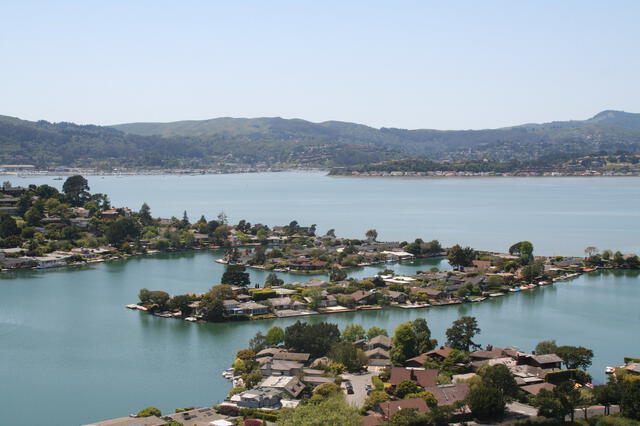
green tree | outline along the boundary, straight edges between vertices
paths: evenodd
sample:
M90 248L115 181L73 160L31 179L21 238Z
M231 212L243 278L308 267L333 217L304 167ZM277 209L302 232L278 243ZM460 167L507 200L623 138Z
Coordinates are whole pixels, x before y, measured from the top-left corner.
M71 205L75 207L82 206L85 202L89 201L90 197L88 182L85 178L80 175L74 175L67 178L63 185L63 191Z
M556 348L555 354L562 358L564 364L567 369L579 369L586 370L592 363L592 359L594 355L592 350L579 346L561 346Z
M151 215L151 212L150 208L146 202L144 202L141 207L139 212L138 215L142 224L146 226L151 224L153 223L153 219Z
M407 379L402 381L396 385L395 393L398 398L404 399L408 395L417 393L421 391L422 389L415 381Z
M508 400L517 396L519 387L509 369L505 364L497 364L492 366L484 366L480 368L479 373L483 383L487 386L489 386L499 390L505 400Z
M640 420L640 379L634 378L629 378L622 381L620 405L621 412L623 416L637 420Z
M119 244L128 240L136 239L140 236L141 230L141 226L135 218L131 217L122 217L108 223L106 227L105 236L110 244Z
M393 344L390 355L394 365L402 366L406 360L416 356L417 354L417 341L415 332L411 322L406 322L399 325L395 330L393 340Z
M316 358L326 356L333 344L339 341L340 337L340 332L336 324L322 322L314 324L309 324L305 322L298 321L285 329L285 346L297 352L310 353L312 358Z
M545 341L542 341L537 344L535 348L535 354L538 355L554 354L557 348L556 341L554 340L549 340Z
M274 272L270 272L265 281L264 286L264 287L279 286L283 284L285 283L282 279L278 278L277 274Z
M388 334L386 330L382 328L375 326L370 327L367 332L367 337L368 339L372 339L375 337L380 336L378 335L388 336Z
M343 269L339 268L333 268L330 273L330 281L336 282L337 281L341 281L347 278L347 274Z
M283 409L280 417L276 424L280 426L313 426L330 425L353 426L361 426L361 418L358 410L347 403L343 395L338 394L331 396L324 400L318 403L310 403L305 405L301 405L295 409Z
M25 212L24 217L28 225L33 226L38 226L43 217L41 210L34 206L32 207L31 207Z
M378 234L377 230L373 229L369 229L365 234L366 238L371 241L376 241Z
M137 417L146 417L155 416L159 417L162 415L160 409L159 409L155 407L151 406L145 408L141 410L137 413Z
M363 409L370 410L377 409L380 403L386 402L390 399L389 395L385 392L381 390L377 390L371 392L365 400Z
M471 265L476 256L475 252L472 248L468 247L462 248L460 245L456 244L447 251L447 257L450 263L454 268L459 269L465 266Z
M272 326L267 332L266 337L266 343L270 346L276 346L284 342L285 334L284 330L280 327L276 326Z
M0 219L0 237L5 238L15 235L19 234L20 232L15 220L11 216L7 215L2 215Z
M417 354L424 353L434 349L437 345L437 340L431 338L431 332L424 318L417 318L412 322L412 326L414 330L416 338L416 350Z
M453 322L452 327L446 330L447 341L447 345L455 349L468 352L473 348L479 348L480 346L472 341L474 337L482 331L478 326L476 317L465 316Z
M249 274L245 272L246 270L245 266L236 264L228 264L221 280L222 283L234 286L248 286L250 283L250 278Z
M169 300L168 306L172 309L181 311L182 316L189 316L192 312L192 308L189 306L192 302L192 297L188 295L176 295Z
M346 326L342 332L342 337L345 341L352 342L362 339L366 336L366 332L362 326L358 324L351 324Z
M472 386L466 399L466 401L474 416L481 420L498 418L503 417L506 405L506 401L499 389L483 384Z
M361 371L367 363L367 359L363 351L352 344L348 342L336 342L331 348L327 356L335 363L343 364L348 372L354 372Z

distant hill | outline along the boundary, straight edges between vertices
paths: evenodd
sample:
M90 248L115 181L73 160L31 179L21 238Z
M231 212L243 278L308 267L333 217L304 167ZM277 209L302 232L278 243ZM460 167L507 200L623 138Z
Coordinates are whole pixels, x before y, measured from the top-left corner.
M640 115L618 111L604 111L589 119L577 121L562 121L540 124L532 124L496 129L452 131L424 129L412 130L393 128L378 129L354 123L332 121L316 123L298 119L266 118L221 118L198 121L182 121L170 123L134 123L112 126L127 133L143 135L158 135L167 137L186 136L215 136L234 139L261 140L290 140L323 141L329 143L349 143L384 147L391 150L417 155L424 155L438 159L450 159L487 157L500 160L520 159L529 160L556 152L583 154L601 151L613 152L621 150L637 151L640 147Z
M208 120L165 123L136 123L102 126L27 121L0 115L0 163L28 163L40 166L169 167L236 167L244 165L267 167L313 166L318 167L346 166L412 157L439 160L464 160L487 159L499 161L529 161L559 154L577 156L595 153L640 152L640 115L618 111L604 111L587 120L529 124L497 129L453 131L422 129L375 128L355 123L332 121L315 123L299 119L267 118L219 118Z

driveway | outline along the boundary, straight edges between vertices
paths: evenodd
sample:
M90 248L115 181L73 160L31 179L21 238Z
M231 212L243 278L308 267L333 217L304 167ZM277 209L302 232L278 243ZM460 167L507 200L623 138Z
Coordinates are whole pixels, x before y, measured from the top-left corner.
M346 399L349 404L358 408L362 407L367 396L366 385L368 384L373 386L370 378L378 373L364 372L366 373L358 373L354 374L346 373L342 375L344 381L348 380L353 384L354 394L346 394Z

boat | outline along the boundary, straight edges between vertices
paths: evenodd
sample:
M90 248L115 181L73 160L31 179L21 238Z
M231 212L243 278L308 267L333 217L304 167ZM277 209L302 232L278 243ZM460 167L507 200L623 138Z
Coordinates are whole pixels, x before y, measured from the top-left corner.
M470 299L472 300L470 301L474 303L481 302L487 299L486 297L478 297L480 298Z
M605 373L608 374L614 374L615 372L615 367L609 366L608 365L605 369Z
M191 317L186 317L185 320L191 322L196 322L197 320L197 318L190 316Z
M504 293L492 293L488 296L493 297L497 297L504 296Z
M517 292L521 290L521 288L519 287L512 287L514 288L510 288L509 291L512 292Z
M234 374L234 369L232 368L227 368L229 369L225 369L221 374L224 378L228 379L232 379Z

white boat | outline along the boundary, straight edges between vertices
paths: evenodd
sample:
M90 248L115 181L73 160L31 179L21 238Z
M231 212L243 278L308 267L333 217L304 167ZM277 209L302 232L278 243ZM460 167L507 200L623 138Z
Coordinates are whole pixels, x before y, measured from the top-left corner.
M605 373L608 374L613 374L615 371L615 367L607 366L605 369Z

